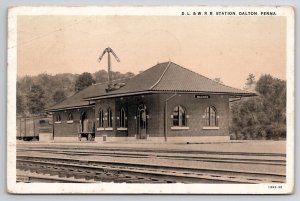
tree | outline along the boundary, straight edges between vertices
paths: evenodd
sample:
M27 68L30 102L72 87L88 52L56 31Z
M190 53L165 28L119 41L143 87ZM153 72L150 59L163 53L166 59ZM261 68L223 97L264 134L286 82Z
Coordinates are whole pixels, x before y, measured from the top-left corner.
M256 83L255 90L259 96L257 97L244 98L242 101L236 102L231 106L231 112L232 116L230 129L234 139L281 139L286 137L286 81L275 78L270 75L263 75Z
M96 83L104 83L108 82L108 75L107 71L103 70L102 70L95 72L93 75L95 79ZM117 80L121 79L130 78L134 76L135 75L131 72L128 72L124 74L121 73L117 71L116 72L112 71L111 74L112 72L112 78L113 80Z
M26 105L25 101L24 92L26 87L22 86L20 82L18 80L16 84L17 88L16 103L17 111L16 109L17 115L24 115L26 111Z
M29 108L27 107L31 103L27 104L28 100L27 96L32 88L33 85L37 85L44 91L43 100L44 104L44 108L47 108L55 104L60 101L65 97L71 96L75 91L75 84L81 75L69 73L65 73L53 75L51 75L44 73L42 73L35 76L21 76L17 77L17 112L20 112L20 116L24 114L30 115ZM108 81L108 76L106 70L102 70L92 74L92 75L97 82L103 83ZM113 79L119 79L126 78L134 76L134 74L129 72L125 74L112 72L113 74ZM78 85L83 85L84 82L78 80L77 86L80 88ZM90 77L89 75L89 79L93 79ZM60 90L62 92L56 92ZM85 85L89 86L90 84Z
M255 88L256 90L263 99L263 103L265 107L265 112L270 116L270 120L277 125L275 126L280 128L280 124L284 123L285 125L286 115L286 82L282 80L275 78L274 78L270 75L263 75L257 83Z
M247 77L244 89L250 91L255 91L255 86L256 82L255 77L251 72L248 76L248 79Z
M100 70L94 73L95 82L96 81L98 83L104 83L108 81L108 75L107 71L103 70Z
M17 92L21 93L25 93L29 92L30 88L34 83L33 78L30 76L27 75L23 77L19 77L17 81Z
M41 87L37 85L32 85L30 90L27 95L27 106L30 113L31 114L38 114L42 113L45 107L44 96L45 93Z
M95 81L90 73L86 72L85 72L81 74L77 79L75 83L75 92L81 91L82 90L87 87L93 84L94 82L95 84Z
M60 102L66 98L66 93L62 90L58 90L53 94L52 98L55 103L59 103Z
M23 115L25 113L26 107L24 102L24 98L21 94L20 96L20 93L17 93L16 101L17 107L17 115Z

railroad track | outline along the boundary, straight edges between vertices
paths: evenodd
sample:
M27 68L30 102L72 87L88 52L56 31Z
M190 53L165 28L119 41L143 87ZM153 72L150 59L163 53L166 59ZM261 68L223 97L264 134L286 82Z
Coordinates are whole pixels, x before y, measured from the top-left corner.
M137 152L154 153L153 149L142 148L134 148L134 149L126 147L119 148L113 147L97 147L97 148L89 146L82 145L78 146L71 146L73 145L67 146L57 145L53 146L49 145L41 146L43 147L39 146L18 145L18 150L50 150L54 151L59 150L67 150L71 151L80 149L80 151L84 150L95 151L108 151L115 152L120 151L133 152ZM223 152L213 151L189 150L185 150L179 149L178 150L174 149L170 150L166 149L159 150L161 149L155 149L155 153L175 153L196 154L218 154L234 156L234 155L253 156L269 156L286 157L286 154L282 153L265 153L245 152L229 152L221 151Z
M227 170L213 170L190 168L186 168L163 166L158 166L147 164L139 164L97 161L80 159L74 159L60 156L58 157L41 157L35 156L17 155L17 168L19 171L17 177L20 181L24 181L23 177L27 178L26 182L68 182L83 183L106 182L113 182L118 183L122 182L131 183L211 183L246 183L250 184L259 183L285 183L285 176L277 174L255 173L243 172Z
M17 152L30 152L37 151L41 153L60 154L74 156L74 155L83 156L105 156L114 157L139 158L149 158L153 157L157 158L173 160L194 161L210 162L223 163L233 163L256 164L261 164L279 166L286 166L286 160L285 155L281 154L266 154L262 155L260 154L254 155L253 152L251 156L243 153L227 153L205 152L201 152L197 154L187 153L182 154L177 152L173 153L163 152L151 152L143 151L135 152L137 151L119 150L96 150L90 149L86 150L82 149L80 150L76 149L64 148L19 148ZM242 156L236 158L232 156Z

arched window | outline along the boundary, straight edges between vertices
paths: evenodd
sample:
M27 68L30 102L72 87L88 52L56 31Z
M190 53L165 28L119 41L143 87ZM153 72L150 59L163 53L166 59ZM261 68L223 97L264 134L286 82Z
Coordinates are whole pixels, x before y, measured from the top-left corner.
M187 126L186 111L183 107L179 105L180 106L176 106L173 111L173 126L180 126L182 127Z
M70 111L70 113L68 113L68 121L73 121L73 115Z
M99 120L99 126L98 124L99 128L103 128L104 126L104 117L103 110L101 107L99 110L99 118L98 116Z
M61 118L60 114L57 114L56 117L56 122L61 122Z
M120 128L126 128L127 127L126 114L124 108L121 108L120 113L120 123L119 121Z
M206 126L208 126L213 127L218 125L217 118L217 111L215 107L211 106L210 106L206 108L205 111L205 122Z
M107 116L108 114L107 119L107 123L108 121L107 125L109 128L112 127L112 113L111 108L108 108L107 111Z

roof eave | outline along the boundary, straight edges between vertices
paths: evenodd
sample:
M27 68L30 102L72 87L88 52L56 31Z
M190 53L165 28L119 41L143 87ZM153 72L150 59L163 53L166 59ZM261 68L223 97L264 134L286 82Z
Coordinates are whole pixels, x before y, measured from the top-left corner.
M234 93L236 94L232 94L229 96L234 98L237 97L250 97L259 96L255 93Z
M89 97L84 98L81 100L90 101L96 100L100 99L111 98L123 96L139 95L145 94L152 93L152 91L141 91L139 92L122 93L118 94L105 95L101 96Z
M180 93L189 94L187 93L193 94L197 94L195 93L202 94L211 94L224 95L228 95L234 97L246 97L257 96L257 94L248 92L250 93L245 92L245 93L226 92L219 92L201 91L189 91L171 90L148 90L146 91L132 92L128 93L124 93L108 95L98 96L92 97L88 97L81 99L84 100L89 101L102 99L119 97L124 96L140 95L154 93Z
M43 110L47 112L52 112L61 111L75 109L83 108L84 106L84 108L87 107L92 107L96 104L92 103L94 104L86 105L81 105L68 107L58 108L50 109L52 108L48 109Z

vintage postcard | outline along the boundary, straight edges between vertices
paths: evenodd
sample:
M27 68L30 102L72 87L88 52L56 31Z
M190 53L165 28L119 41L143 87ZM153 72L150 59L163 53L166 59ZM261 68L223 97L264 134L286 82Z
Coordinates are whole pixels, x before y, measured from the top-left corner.
M231 7L185 6L158 7L15 7L8 10L8 32L7 169L7 192L22 194L122 194L292 194L294 186L294 9L288 6L266 7Z

